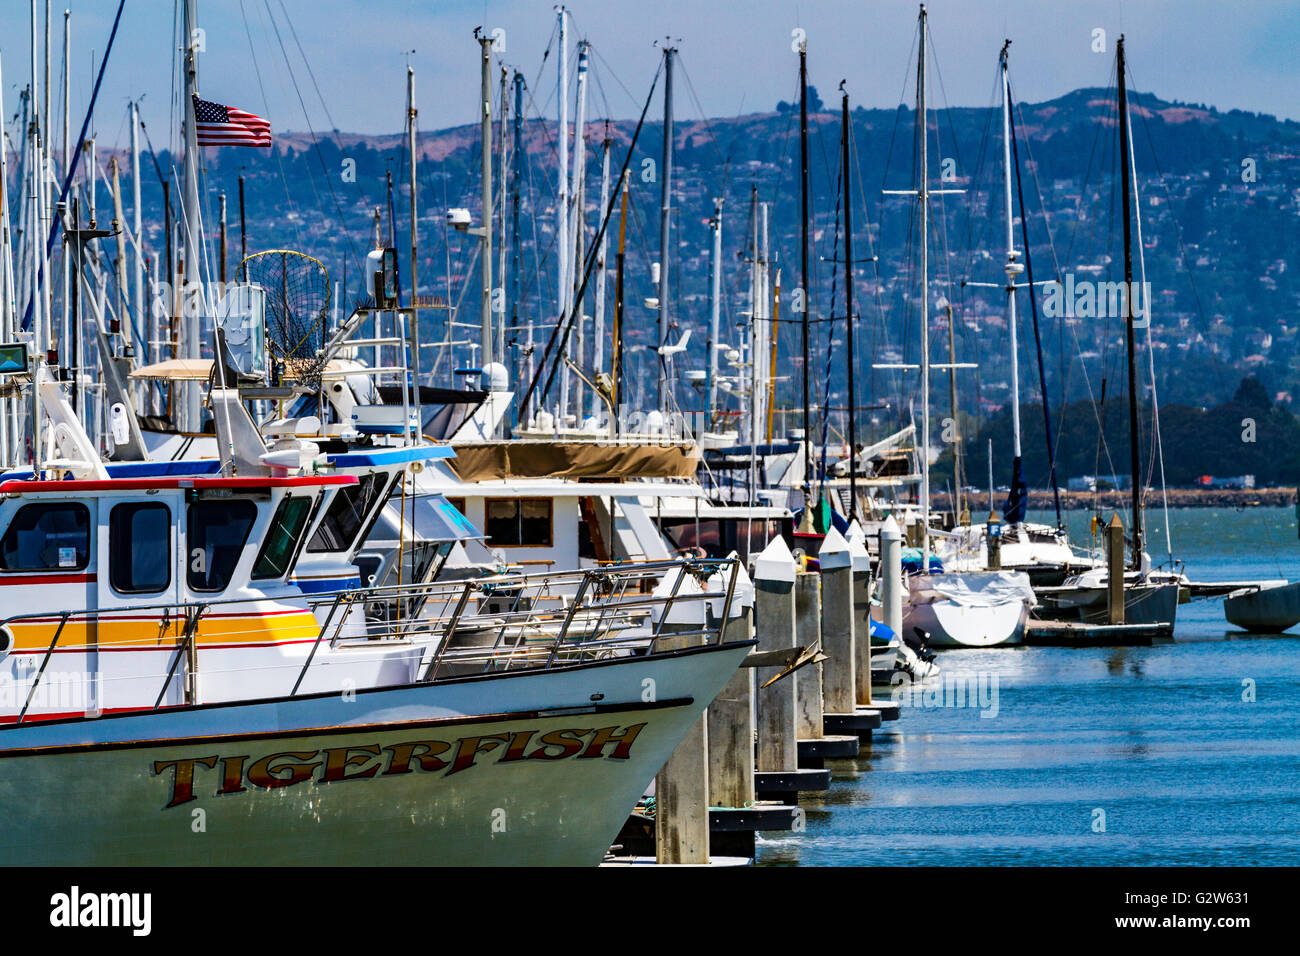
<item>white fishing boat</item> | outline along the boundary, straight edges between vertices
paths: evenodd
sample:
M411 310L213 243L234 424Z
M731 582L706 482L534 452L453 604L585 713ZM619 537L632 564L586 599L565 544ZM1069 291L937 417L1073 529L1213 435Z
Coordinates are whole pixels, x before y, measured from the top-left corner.
M51 721L29 720L0 729L0 789L12 807L0 846L0 863L32 865L248 865L401 864L416 865L593 865L599 862L646 785L750 649L746 643L640 655L602 657L561 645L547 664L512 669L509 654L484 655L476 675L411 679L389 686L290 694L287 685L277 697L182 705Z
M0 863L95 864L403 862L433 864L598 863L646 784L748 651L748 644L720 646L739 570L737 561L649 562L534 576L491 573L456 582L417 581L305 594L301 585L346 570L365 529L407 467L443 457L416 447L337 456L325 475L316 443L294 439L262 444L233 390L211 389L220 445L231 455L215 463L144 462L110 466L99 460L56 382L36 364L50 442L37 468L0 482L0 595L12 595L0 627L0 790L17 808L0 846ZM476 534L461 517L437 551ZM660 633L706 646L661 651ZM211 820L223 837L197 846L190 841ZM671 574L697 586L653 592ZM555 760L573 761L573 770L545 769ZM329 786L346 781L368 782L369 788Z
M646 783L737 666L748 644L720 646L738 569L735 562L641 564L577 573L579 584L553 576L494 576L463 582L366 589L307 597L288 579L327 492L356 484L355 476L228 477L5 481L0 487L0 586L23 594L0 629L0 788L15 808L0 844L0 863L89 864L408 862L429 864L598 863ZM690 634L706 646L663 652L655 646L665 621L702 602L714 608ZM708 582L655 597L643 592L672 572ZM222 838L196 845L191 824L201 816ZM487 634L494 640L457 641L458 634Z

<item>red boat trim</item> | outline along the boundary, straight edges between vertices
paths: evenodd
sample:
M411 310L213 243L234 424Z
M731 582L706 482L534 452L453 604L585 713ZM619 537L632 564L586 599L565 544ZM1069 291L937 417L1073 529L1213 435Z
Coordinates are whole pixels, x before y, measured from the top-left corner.
M134 478L50 481L12 480L0 483L0 493L73 492L191 488L202 490L215 489L247 490L265 488L302 487L315 487L356 484L359 480L353 475L337 475L333 476L257 477Z
M84 719L88 715L83 711L72 711L60 713L40 714L33 715L29 713L24 719L23 726L50 720ZM141 709L139 708L105 708L99 713L106 714L130 713ZM17 713L9 715L0 715L0 725L16 725L18 717Z
M16 574L8 572L0 571L0 586L38 585L51 584L91 583L97 581L97 575L93 573L67 574Z

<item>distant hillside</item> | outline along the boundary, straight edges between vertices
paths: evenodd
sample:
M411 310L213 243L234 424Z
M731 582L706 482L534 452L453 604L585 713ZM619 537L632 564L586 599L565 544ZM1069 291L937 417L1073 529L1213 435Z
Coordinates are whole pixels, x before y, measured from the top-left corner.
M1146 272L1155 299L1152 338L1160 401L1198 406L1229 400L1245 373L1257 374L1272 397L1300 394L1300 295L1295 266L1300 190L1300 123L1132 94ZM724 196L724 339L733 342L747 304L746 236L751 188L771 206L770 241L786 293L798 283L797 113L785 109L733 118L677 120L674 204L675 256L670 269L672 310L680 327L696 330L679 370L703 367L708 308L708 224L715 196ZM406 269L408 205L403 136L363 136L335 131L318 138L299 132L278 133L275 151L207 150L209 197L224 189L230 203L232 250L238 250L237 178L245 174L249 249L298 247L321 258L340 282L347 262L348 297L356 298L359 259L370 246L372 210L382 206L387 233L386 171L393 174L398 246ZM1002 282L1000 123L990 109L960 108L931 114L932 176L951 172L946 187L967 189L965 195L935 197L931 256L932 296L947 295L957 310L957 357L981 367L959 373L960 404L982 415L1003 406L1009 393L1004 294L960 285L961 280ZM855 257L880 256L857 270L859 397L885 428L915 397L915 379L869 369L879 359L917 361L914 200L880 192L911 187L912 110L902 105L896 110L853 110ZM1109 280L1121 279L1115 106L1105 89L1080 89L1047 102L1022 105L1019 118L1032 155L1022 155L1035 279L1068 272ZM466 205L478 219L478 128L468 126L420 133L420 288L477 310L474 242L444 229L445 208ZM555 124L529 120L522 129L526 161L522 199L523 320L532 319L542 340L555 312ZM1053 404L1123 390L1122 326L1114 320L1040 318L1048 396ZM632 348L653 343L655 318L642 301L652 294L649 263L658 258L658 183L644 181L661 154L662 126L647 122L631 162L633 214L628 229L628 336ZM811 116L815 314L842 315L843 279L832 267L839 186L839 101ZM615 176L633 134L635 121L599 119L586 124L588 227L595 230L601 140L611 137ZM844 361L827 337L843 340L842 321L814 325L816 400L821 403L828 350L832 405L843 407ZM794 402L799 377L797 326L781 327L782 403ZM1022 297L1022 400L1040 398L1028 300ZM160 189L151 168L144 186L155 243L161 239ZM947 351L944 313L932 308L934 357L942 361ZM628 369L648 389L651 364L633 353ZM425 342L443 338L443 329L428 316ZM947 403L946 376L937 376L935 398Z

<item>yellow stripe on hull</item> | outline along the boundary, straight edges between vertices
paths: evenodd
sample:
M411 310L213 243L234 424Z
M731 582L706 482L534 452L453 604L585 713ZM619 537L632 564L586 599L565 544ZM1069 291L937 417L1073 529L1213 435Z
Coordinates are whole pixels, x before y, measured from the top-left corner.
M161 615L153 617L86 620L69 619L63 627L55 649L144 650L173 647L184 637L184 619L174 617L164 623ZM201 648L232 644L275 643L315 640L321 631L314 615L306 610L286 613L254 613L199 619L195 643ZM15 652L45 652L59 629L59 621L53 620L11 624Z

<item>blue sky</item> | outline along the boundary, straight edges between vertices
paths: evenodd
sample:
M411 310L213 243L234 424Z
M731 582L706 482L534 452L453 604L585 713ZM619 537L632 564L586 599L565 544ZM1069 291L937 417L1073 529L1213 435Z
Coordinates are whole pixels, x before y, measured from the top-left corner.
M476 3L453 0L199 0L199 25L206 31L199 86L205 97L270 117L274 129L339 129L371 133L401 130L407 54L416 71L421 130L474 122L479 78L474 26L505 29L505 64L521 69L535 95L534 111L554 116L554 54L538 77L555 21L551 0L498 0ZM1105 86L1113 65L1114 40L1125 31L1136 87L1167 98L1300 117L1300 4L1146 0L964 2L933 0L928 6L943 100L954 106L988 106L1002 37L1012 36L1013 78L1021 101L1041 100L1081 86ZM634 116L659 59L656 41L671 35L682 53L677 116L684 119L767 110L796 92L797 60L791 50L791 30L806 30L811 81L828 101L844 77L855 105L890 106L898 104L910 55L918 4L910 0L796 2L767 0L726 3L707 0L572 0L572 36L590 39L594 52L593 113ZM129 0L95 119L101 144L125 145L125 110L128 99L144 95L144 115L157 148L170 140L174 4L168 0ZM60 98L63 9L72 8L74 138L92 83L91 61L104 48L116 3L109 0L58 0L53 4L54 98ZM0 51L6 119L12 116L29 71L29 0L8 0L0 6ZM1106 30L1106 54L1092 52L1093 30ZM301 93L300 103L281 49L282 40Z

